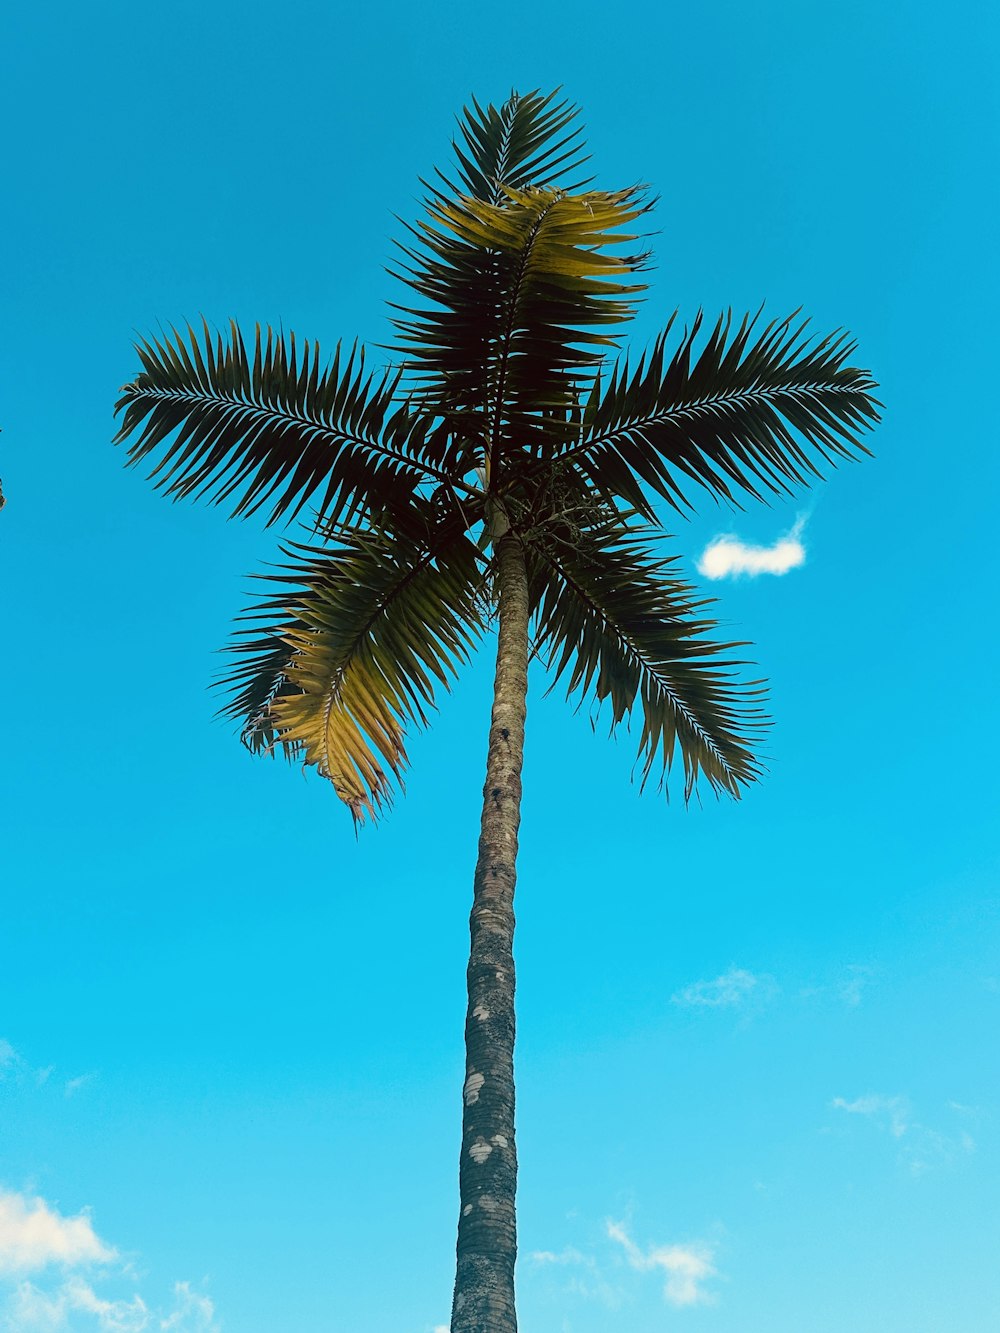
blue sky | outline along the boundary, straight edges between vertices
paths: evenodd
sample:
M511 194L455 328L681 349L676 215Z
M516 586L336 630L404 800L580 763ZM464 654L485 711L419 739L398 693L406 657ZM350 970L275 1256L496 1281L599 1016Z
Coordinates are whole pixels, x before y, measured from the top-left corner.
M26 5L4 17L0 72L6 134L0 549L7 726L0 768L4 883L0 977L0 1329L82 1333L434 1333L448 1319L456 1219L467 920L488 715L490 652L484 652L413 746L408 792L383 825L354 837L349 818L320 781L246 755L213 713L214 654L276 536L159 498L109 444L116 389L136 371L131 334L189 318L278 321L306 336L384 339L390 239L415 212L419 176L446 159L454 115L467 99L559 84L582 106L601 184L647 181L659 196L654 283L632 335L646 342L673 311L804 307L819 331L848 326L888 408L867 460L785 506L735 514L708 501L675 535L692 576L716 539L758 548L800 541L786 571L703 579L773 685L768 779L741 803L670 804L630 787L631 744L610 741L532 678L518 897L520 1312L524 1333L984 1331L1000 1325L997 1213L1000 967L996 829L996 424L997 17L986 4L722 4L459 7L214 4L170 7Z

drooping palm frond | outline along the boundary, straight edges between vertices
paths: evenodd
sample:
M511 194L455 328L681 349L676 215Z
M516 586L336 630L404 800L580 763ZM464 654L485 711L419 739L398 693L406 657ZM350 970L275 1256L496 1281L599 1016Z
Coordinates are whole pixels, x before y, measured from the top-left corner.
M821 476L819 464L869 453L859 437L880 418L870 373L847 364L856 345L842 332L814 341L806 336L806 323L792 318L771 323L751 342L756 320L746 316L733 334L731 315L720 318L698 356L692 351L702 323L700 314L671 357L665 349L673 320L649 354L631 369L627 359L617 366L606 385L595 385L586 409L580 438L562 451L562 462L579 468L601 492L621 497L627 504L652 516L640 484L645 482L677 508L687 507L690 481L736 504L740 490L758 499L786 493Z
M293 547L282 552L291 558L291 564L278 567L280 572L254 575L255 581L275 586L273 591L238 617L236 632L224 651L237 660L215 683L229 696L218 715L238 721L243 744L254 754L273 754L281 748L289 759L296 753L295 745L284 745L271 707L275 699L286 694L302 692L289 678L290 664L295 652L288 635L305 633L311 628L308 607L318 597L317 590L327 579L335 548L323 547L311 554L313 548Z
M439 465L447 447L439 422L429 415L413 416L393 398L398 376L367 372L362 351L337 348L331 363L321 366L319 343L296 345L294 333L287 338L257 328L252 361L236 322L231 322L228 337L213 336L206 323L201 341L192 330L136 344L144 371L123 389L115 410L125 414L115 442L135 437L127 450L130 465L157 455L150 477L171 497L205 497L217 503L234 500L234 516L246 516L269 504L269 522L294 516L311 499L327 522L346 521L353 513L403 512L416 488L426 481L449 481Z
M489 474L496 471L504 439L515 439L522 448L567 435L567 416L608 349L618 342L608 330L630 318L642 285L630 276L643 265L646 256L615 253L611 248L634 241L636 235L621 232L648 209L639 190L571 195L547 189L504 190L499 205L469 198L432 203L420 230L422 248L405 250L410 265L398 275L430 305L401 309L395 321L409 378L417 387L414 400L446 415L463 437L474 441Z
M481 555L477 547L455 525L428 532L422 548L392 532L344 531L330 547L293 546L285 551L293 562L268 579L285 583L245 618L258 623L240 632L232 650L240 660L224 682L234 694L224 713L242 718L245 741L256 750L280 744L288 753L298 753L328 779L357 820L376 814L391 796L393 778L398 782L406 765L405 730L409 723L424 723L437 685L447 684L480 632Z
M701 774L713 789L737 796L762 773L754 751L767 720L761 705L765 694L760 681L741 682L733 672L747 663L724 656L746 645L734 642L715 642L708 636L718 623L704 614L713 601L699 597L677 572L676 559L653 559L647 529L637 527L621 514L603 518L570 541L553 539L551 532L538 531L531 547L532 589L538 644L556 680L567 677L567 696L610 703L612 731L637 708L641 717L639 752L643 785L657 766L663 783L677 748L683 761L685 799L689 798Z
M570 193L580 193L590 182L577 176L588 157L584 151L578 108L567 100L558 100L558 89L544 96L536 90L522 95L515 93L499 108L490 103L485 109L474 99L471 107L465 107L459 121L460 139L452 143L457 162L456 178L437 172L448 196L463 195L494 204L502 203L503 188L558 188ZM431 186L432 194L440 200L441 191Z

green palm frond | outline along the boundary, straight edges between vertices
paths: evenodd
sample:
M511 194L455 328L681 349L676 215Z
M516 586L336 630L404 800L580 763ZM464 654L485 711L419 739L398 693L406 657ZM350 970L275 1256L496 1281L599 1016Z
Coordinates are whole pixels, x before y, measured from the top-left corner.
M170 497L205 497L217 503L234 500L234 515L246 516L269 504L269 522L292 517L311 499L327 522L343 521L353 514L404 511L414 490L424 482L448 480L438 464L448 449L438 422L426 414L414 418L393 398L398 376L366 372L363 351L337 349L332 361L323 368L318 343L296 345L294 334L286 338L257 326L252 360L236 322L230 324L228 338L213 336L206 323L201 342L192 331L136 344L144 371L124 387L115 411L125 413L116 443L135 436L127 451L130 465L156 455L151 477Z
M571 193L581 192L590 181L576 178L587 157L584 151L578 108L567 100L558 100L558 89L544 96L536 90L524 95L514 93L499 109L490 103L484 110L474 98L471 108L466 106L459 121L460 139L452 143L457 162L457 180L437 172L448 196L465 195L484 202L501 203L503 186L521 190L527 187L558 188ZM431 186L432 194L441 199L440 190Z
M631 317L642 285L630 277L645 262L645 255L614 253L611 248L634 241L637 236L620 231L647 211L640 189L571 195L548 189L505 189L499 205L468 198L432 204L419 232L423 248L406 250L410 264L400 275L432 307L401 308L395 323L417 400L450 417L458 434L476 442L477 462L494 471L505 439L514 439L523 447L565 437L581 388L590 383L608 348L618 344L610 329Z
M819 464L869 453L859 437L880 419L870 373L848 364L856 345L840 331L815 342L806 336L806 323L792 318L771 323L752 341L756 320L746 316L733 334L731 315L720 318L699 355L692 351L702 323L700 315L669 359L665 348L673 319L650 353L631 369L627 360L616 367L607 385L595 385L585 412L581 438L562 452L562 462L579 468L597 488L652 516L641 486L645 482L677 508L689 507L688 484L693 481L736 504L740 490L758 499L784 494L821 476Z
M765 694L760 682L741 683L733 672L747 663L723 656L746 645L734 642L716 642L707 637L719 623L703 614L713 601L702 598L677 574L676 559L653 559L646 529L636 528L625 514L603 519L568 542L542 530L531 545L532 589L538 644L556 680L567 677L567 696L610 703L612 731L637 708L642 720L639 751L643 785L657 767L662 786L678 748L684 766L684 795L689 798L701 774L713 789L737 796L762 774L754 749L768 720L761 706Z
M278 743L290 754L299 754L330 781L357 821L379 813L406 765L405 730L410 723L424 724L437 685L446 685L480 633L481 556L479 550L455 525L427 532L422 548L393 534L373 530L345 532L330 547L292 546L284 552L293 562L268 579L285 585L246 615L257 627L241 631L231 649L240 660L224 681L233 696L223 712L242 718L244 739L252 749L271 749Z

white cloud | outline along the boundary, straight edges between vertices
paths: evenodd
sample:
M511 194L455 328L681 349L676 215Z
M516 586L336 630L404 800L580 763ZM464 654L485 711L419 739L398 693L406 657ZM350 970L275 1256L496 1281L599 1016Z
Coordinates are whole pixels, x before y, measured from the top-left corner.
M67 1217L43 1199L0 1190L0 1329L5 1333L148 1333L219 1333L212 1300L186 1282L175 1282L171 1301L153 1309L139 1293L131 1289L124 1295L97 1290L81 1273L99 1266L102 1288L114 1283L135 1286L131 1267L123 1262L117 1250L98 1236L86 1211ZM57 1274L46 1283L35 1275L55 1268Z
M28 1282L22 1282L9 1306L13 1328L47 1333L71 1327L75 1314L84 1314L85 1324L101 1333L142 1333L149 1328L149 1311L140 1295L130 1300L108 1301L98 1295L88 1282L79 1277L72 1277L53 1292L45 1292Z
M0 1037L0 1077L2 1077L5 1071L17 1066L20 1062L20 1057L8 1040Z
M130 1300L109 1300L99 1297L90 1285L76 1277L66 1283L63 1291L69 1309L93 1315L101 1333L141 1333L149 1326L149 1312L141 1297L137 1294Z
M662 1270L666 1275L663 1294L669 1304L679 1307L711 1302L713 1298L702 1286L719 1272L714 1265L714 1249L707 1242L699 1241L684 1245L679 1244L654 1246L644 1252L628 1235L623 1224L608 1220L606 1226L608 1237L622 1246L632 1267L641 1271Z
M175 1309L172 1313L160 1318L159 1325L160 1330L176 1330L176 1333L215 1333L216 1328L214 1303L208 1296L194 1291L188 1282L176 1282L174 1288Z
M64 1217L40 1198L31 1199L16 1193L0 1191L0 1273L27 1273L57 1263L68 1267L89 1263L108 1263L116 1258L116 1251L98 1238L87 1215L82 1213L74 1217Z
M701 1239L683 1244L654 1245L644 1250L632 1240L626 1222L606 1219L603 1232L609 1244L594 1252L583 1252L572 1245L559 1250L536 1250L530 1256L540 1275L548 1272L550 1281L557 1280L562 1295L600 1304L615 1312L635 1296L632 1289L640 1279L627 1279L628 1269L635 1273L659 1273L663 1282L663 1300L677 1308L714 1302L714 1294L705 1285L717 1275L714 1244Z
M6 1315L2 1327L6 1329L44 1333L66 1327L66 1302L60 1295L50 1295L37 1289L28 1282L22 1282L7 1304Z
M782 575L804 564L807 555L801 537L806 521L806 517L799 517L788 533L777 539L771 546L762 546L745 543L733 534L721 534L708 543L698 562L697 568L702 575L713 580L744 575L755 577L761 574Z
M776 991L776 983L770 975L756 975L742 968L732 968L713 980L699 981L686 986L671 997L672 1003L690 1007L708 1007L713 1008L742 1005L752 998L757 999L769 998Z
M871 1118L888 1128L893 1137L900 1138L909 1130L910 1109L906 1098L898 1096L887 1096L880 1094L868 1094L850 1102L840 1097L834 1098L832 1104L834 1108Z
M593 1264L581 1252L573 1247L567 1247L558 1254L551 1251L536 1251L531 1254L531 1259L538 1264Z
M42 1289L25 1280L20 1283L7 1305L7 1318L0 1326L14 1333L89 1333L153 1333L158 1330L174 1333L219 1333L213 1302L206 1295L195 1292L186 1281L175 1284L172 1308L160 1311L152 1310L137 1292L128 1297L113 1299L100 1295L92 1285L78 1276L71 1276L51 1291Z
M934 1168L951 1165L976 1151L975 1139L964 1128L955 1133L946 1133L923 1124L913 1118L908 1100L904 1097L869 1094L851 1102L836 1097L832 1103L835 1108L870 1118L878 1126L900 1142L899 1161L915 1178ZM971 1109L950 1101L947 1106L953 1113L966 1116Z
M9 1307L12 1328L39 1333L69 1329L73 1314L84 1314L88 1328L104 1333L143 1333L149 1326L150 1314L141 1297L137 1295L130 1300L108 1300L100 1297L88 1283L79 1278L71 1278L52 1293L41 1290L28 1282L21 1283Z

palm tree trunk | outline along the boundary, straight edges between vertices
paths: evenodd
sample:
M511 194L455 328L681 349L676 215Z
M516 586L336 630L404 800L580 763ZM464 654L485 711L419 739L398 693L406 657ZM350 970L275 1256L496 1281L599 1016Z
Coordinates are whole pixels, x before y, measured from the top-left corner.
M499 640L480 838L470 922L471 948L467 977L466 1061L456 1279L451 1326L452 1333L515 1333L514 1272L516 1253L515 1201L517 1162L515 1149L513 1056L515 1032L513 943L515 868L518 838L527 682L529 601L524 552L517 537L507 533L496 542L499 592Z

